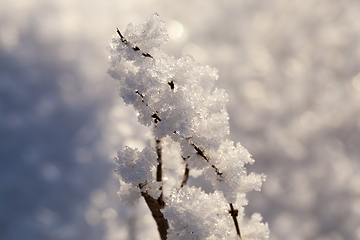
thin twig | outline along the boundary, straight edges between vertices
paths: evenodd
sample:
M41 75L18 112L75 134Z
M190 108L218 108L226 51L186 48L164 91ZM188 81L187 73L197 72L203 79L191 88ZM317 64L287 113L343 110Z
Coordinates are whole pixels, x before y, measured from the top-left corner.
M236 208L235 210L232 203L228 204L230 205L230 209L231 209L229 212L231 215L233 219L237 233L240 238L241 239L242 239L240 230L239 225L237 219L238 214L238 210Z
M158 157L157 158L158 165L157 166L156 178L157 182L162 182L162 152L161 141L160 139L156 139L156 152ZM159 205L162 206L163 209L165 205L165 203L163 199L163 187L161 186L159 190L161 190L161 193L157 201L158 201Z
M161 240L166 240L167 238L167 229L169 228L168 223L163 214L160 210L161 209L165 206L163 206L160 205L157 199L155 199L152 197L146 192L141 192L141 194L144 198L148 206L157 225L159 234L160 234Z
M158 163L156 175L157 179L157 182L161 182L162 180L162 154L161 141L160 139L156 139L156 151L158 158L157 156L157 161Z
M191 145L193 146L197 154L207 161L209 163L210 163L208 157L206 156L205 155L204 151L202 150L194 144L192 143ZM211 166L215 171L218 176L223 177L222 174L224 173L220 172L220 171L215 165L211 165ZM220 181L222 181L222 179L217 179Z
M184 161L185 163L186 161L185 168L185 169L182 182L181 185L181 187L184 187L187 183L188 177L189 179L189 174L190 170L188 166L187 160L189 157L189 156L187 157L182 157Z
M142 101L143 102L144 102L144 98L143 94L142 94L137 90L134 92L139 95L141 97Z
M148 54L150 53L145 53L141 51L141 49L137 46L135 46L131 48L135 51L140 51L144 57L154 58L151 56L153 55ZM122 42L127 45L128 43L128 42L124 36L123 36L118 28L116 28L118 35L119 35Z

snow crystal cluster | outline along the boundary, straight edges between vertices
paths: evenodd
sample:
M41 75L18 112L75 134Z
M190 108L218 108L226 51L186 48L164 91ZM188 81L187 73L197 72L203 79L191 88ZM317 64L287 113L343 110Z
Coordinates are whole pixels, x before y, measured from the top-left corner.
M205 178L211 182L215 192L207 193L198 188L181 185L165 179L180 179L184 176L165 176L161 182L156 177L159 160L158 149L154 146L145 148L140 152L136 149L127 148L119 153L116 159L118 166L117 170L122 184L120 196L124 201L130 202L145 192L154 198L158 198L165 184L172 182L172 191L164 196L165 207L162 211L169 224L168 239L238 239L229 204L233 204L239 211L238 219L243 239L268 239L268 225L261 223L261 216L255 213L249 221L244 220L243 207L246 203L243 193L253 190L259 191L264 177L253 173L247 174L244 165L254 161L248 151L239 144L235 144L227 139L229 132L229 118L225 105L229 97L223 90L213 87L218 78L217 71L209 67L198 65L190 55L177 60L163 52L159 47L167 41L168 37L164 22L160 20L158 15L154 14L143 24L136 26L129 24L125 32L119 32L111 39L109 74L119 82L119 91L126 104L130 104L137 110L139 123L153 128L153 136L160 142L178 146L173 148L181 156L180 160L173 158L161 160L168 165L183 166L183 174L194 169L203 171Z

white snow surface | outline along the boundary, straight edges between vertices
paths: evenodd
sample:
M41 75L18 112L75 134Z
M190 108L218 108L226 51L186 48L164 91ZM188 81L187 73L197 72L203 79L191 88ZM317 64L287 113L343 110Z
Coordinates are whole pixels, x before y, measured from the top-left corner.
M355 0L318 0L310 1L296 0L192 1L188 0L88 1L2 0L0 4L0 137L0 237L5 240L24 239L73 239L84 240L159 239L155 224L143 200L128 205L121 205L117 193L119 187L118 178L114 173L115 165L112 160L125 145L142 150L152 139L137 121L136 113L118 97L116 82L107 75L109 37L116 34L116 27L124 32L129 21L138 26L155 11L165 21L169 34L168 42L163 47L164 52L178 59L190 53L198 63L218 69L215 87L225 89L228 94L227 109L229 113L230 139L247 148L256 161L252 166L245 164L249 172L264 173L267 177L260 192L246 193L249 205L239 211L250 221L269 223L270 239L340 239L360 240L360 147L360 85L359 2ZM211 193L215 191L203 175L193 172L188 184ZM178 128L184 137L192 135L185 123ZM177 184L180 180L168 179L169 184ZM245 202L238 200L235 204L241 206Z

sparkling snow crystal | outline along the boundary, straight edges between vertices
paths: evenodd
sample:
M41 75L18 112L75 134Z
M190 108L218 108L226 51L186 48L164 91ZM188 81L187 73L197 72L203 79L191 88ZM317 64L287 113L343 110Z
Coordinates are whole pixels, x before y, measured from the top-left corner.
M174 191L170 196L167 202L167 205L164 211L165 215L169 222L170 227L168 237L169 240L180 240L215 239L227 239L236 237L236 233L229 212L228 205L221 192L216 191L211 194L207 194L196 188L192 187L190 188L183 188L179 191Z
M152 172L150 168L155 167L156 161L156 153L150 148L145 148L141 153L136 149L132 149L127 147L124 151L119 152L118 157L116 160L118 167L116 170L125 182L135 185L146 183L148 179L152 179Z
M118 29L118 34L111 40L109 74L119 82L119 91L126 104L131 104L138 112L138 121L145 126L152 126L156 144L155 148L148 147L140 151L130 148L120 151L116 160L118 166L116 171L120 176L123 185L119 194L124 201L133 201L134 197L144 196L153 214L163 214L168 224L167 239L238 239L241 233L243 239L266 239L268 235L267 225L262 224L260 215L255 215L249 220L243 220L243 214L238 216L238 210L233 209L233 205L242 202L237 208L242 209L243 201L239 201L238 197L251 190L259 190L264 177L253 173L248 175L244 165L254 162L247 150L240 145L226 139L229 133L229 117L225 107L228 97L224 90L214 87L218 75L215 69L197 64L190 55L177 60L158 49L168 38L164 22L155 14L144 23L138 26L129 25L123 35ZM186 186L186 180L191 169L201 170L215 188L215 193L206 193L198 188ZM179 154L183 160L181 164L168 154L162 159L162 150L179 149L174 152ZM170 167L164 173L175 173L162 179L161 173L162 163L166 166L178 166L183 167L181 174ZM158 202L164 201L161 213L151 205L151 198L158 198ZM171 182L173 189L170 194L163 191ZM165 144L176 147L161 149L161 142ZM176 186L181 178L183 179L181 185ZM240 229L235 227L239 221Z

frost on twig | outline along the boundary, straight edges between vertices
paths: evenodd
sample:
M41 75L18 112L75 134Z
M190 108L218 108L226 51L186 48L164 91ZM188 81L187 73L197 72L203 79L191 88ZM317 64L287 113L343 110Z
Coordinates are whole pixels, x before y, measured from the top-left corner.
M136 149L127 148L119 153L116 161L118 165L117 170L122 184L120 192L120 199L143 196L155 219L162 239L268 239L268 225L261 223L261 215L255 215L249 220L245 219L243 208L246 204L245 193L252 190L259 191L264 177L253 173L248 175L244 165L254 162L247 150L238 143L237 144L227 139L229 132L228 114L225 107L228 97L225 91L214 86L218 76L215 69L197 64L190 55L177 60L163 52L159 47L167 41L168 37L164 22L159 19L158 15L154 14L143 24L136 26L129 24L123 35L117 28L117 35L113 36L110 46L110 65L109 74L119 82L120 95L126 104L132 105L138 112L138 121L145 126L153 126L153 133L155 140L155 146L145 148L140 152ZM214 193L206 193L198 188L188 186L187 181L192 169L202 171L207 180L212 182Z

